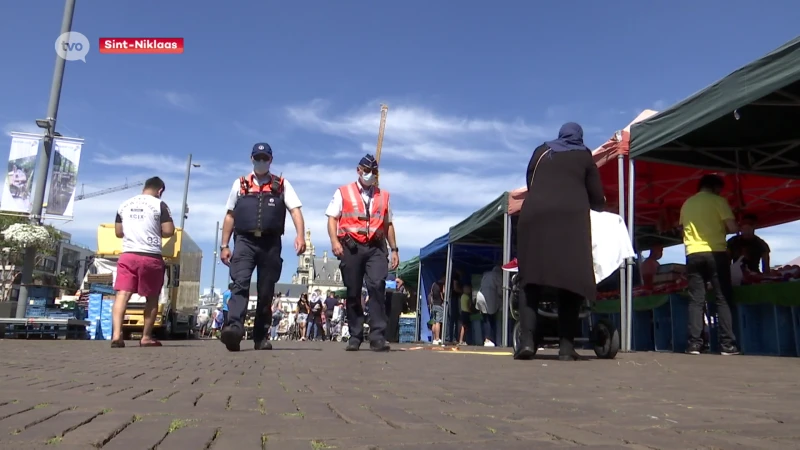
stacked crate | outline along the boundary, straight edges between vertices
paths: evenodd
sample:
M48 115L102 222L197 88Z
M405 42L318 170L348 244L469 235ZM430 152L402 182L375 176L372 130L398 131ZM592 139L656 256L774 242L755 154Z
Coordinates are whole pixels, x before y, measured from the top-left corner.
M399 343L407 343L414 342L415 338L416 330L416 317L401 317L399 323Z
M29 298L26 306L25 317L28 318L42 318L46 316L47 304L48 303L46 298Z
M89 297L89 302L86 319L89 323L88 329L89 339L96 340L110 340L112 335L112 312L113 300L103 298L103 294L99 293L92 293Z

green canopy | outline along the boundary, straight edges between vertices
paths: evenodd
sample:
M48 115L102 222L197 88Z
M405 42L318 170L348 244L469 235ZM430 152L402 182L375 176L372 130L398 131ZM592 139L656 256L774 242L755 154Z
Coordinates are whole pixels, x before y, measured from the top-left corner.
M407 287L415 290L418 283L420 260L418 256L408 260L400 263L400 264L396 270L396 276L402 279Z
M504 236L504 216L508 210L509 201L508 199L509 193L505 192L487 205L475 212L458 224L450 228L449 235L449 242L453 243L457 242L462 243L483 244L502 245Z
M760 59L745 66L689 98L646 120L632 126L630 140L630 157L639 159L715 170L778 176L789 178L800 178L800 89L800 36Z

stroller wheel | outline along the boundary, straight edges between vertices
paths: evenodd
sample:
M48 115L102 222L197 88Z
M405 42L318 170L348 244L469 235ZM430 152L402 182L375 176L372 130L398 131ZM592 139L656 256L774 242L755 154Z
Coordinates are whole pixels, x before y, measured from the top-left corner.
M517 321L514 326L512 336L513 341L512 344L514 353L516 354L520 345L521 339L521 327L519 321ZM539 344L533 346L534 352L534 357L539 347Z
M611 323L605 320L600 320L594 327L592 331L592 341L595 353L598 358L605 359L614 359L620 348L620 339L619 330Z

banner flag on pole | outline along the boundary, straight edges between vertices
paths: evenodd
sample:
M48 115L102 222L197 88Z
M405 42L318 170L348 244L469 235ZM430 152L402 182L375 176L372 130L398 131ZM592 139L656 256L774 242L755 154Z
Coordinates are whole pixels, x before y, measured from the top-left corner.
M74 203L75 199L80 158L83 143L83 139L60 137L55 137L53 145L53 166L49 182L49 192L46 210L46 216L64 216L69 217L73 216Z
M37 156L43 136L25 133L11 133L12 139L8 162L7 173L0 202L0 210L19 213L30 214L31 210L32 192L34 186L33 182L36 170Z

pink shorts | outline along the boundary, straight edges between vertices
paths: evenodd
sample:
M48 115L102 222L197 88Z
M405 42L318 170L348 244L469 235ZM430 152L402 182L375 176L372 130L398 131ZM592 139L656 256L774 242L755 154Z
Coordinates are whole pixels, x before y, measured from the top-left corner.
M124 291L134 293L144 297L159 296L164 283L165 271L165 265L163 259L159 257L141 255L130 253L123 253L118 260L117 274L114 289L118 291Z

